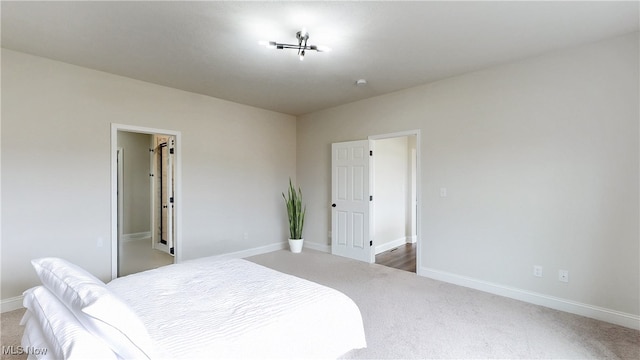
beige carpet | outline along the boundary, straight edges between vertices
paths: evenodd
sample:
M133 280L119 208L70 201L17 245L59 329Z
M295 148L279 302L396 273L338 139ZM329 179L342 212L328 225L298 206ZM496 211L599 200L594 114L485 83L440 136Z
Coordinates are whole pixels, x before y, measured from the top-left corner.
M344 359L464 359L493 358L528 359L640 359L640 332L630 329L441 282L421 277L414 274L378 265L358 262L315 251L304 249L302 254L293 254L288 251L278 251L248 258L254 262L335 288L350 296L358 305L362 313L368 344L366 349L355 350L345 354ZM1 346L19 345L22 330L18 323L24 310L1 314ZM24 356L8 356L3 354L2 359L24 359Z
M0 359L5 360L10 360L27 359L26 355L11 354L18 352L23 330L19 323L24 313L25 309L21 309L9 312L2 313L0 317L0 342L1 348Z
M349 296L357 303L362 313L368 344L367 348L350 352L343 358L362 359L422 359L445 358L467 359L474 358L543 359L640 359L640 332L630 329L458 286L420 277L415 274L378 265L357 262L304 248L301 254L280 251L251 257L251 261L337 289Z

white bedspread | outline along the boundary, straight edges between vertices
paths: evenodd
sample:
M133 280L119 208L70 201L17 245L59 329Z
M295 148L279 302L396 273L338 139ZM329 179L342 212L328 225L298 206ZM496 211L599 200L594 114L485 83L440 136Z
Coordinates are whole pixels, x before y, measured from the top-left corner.
M352 349L367 347L359 309L351 299L336 290L240 259L230 259L202 258L116 279L109 283L108 287L127 302L136 312L145 324L152 338L166 357L190 359L215 358L335 358Z

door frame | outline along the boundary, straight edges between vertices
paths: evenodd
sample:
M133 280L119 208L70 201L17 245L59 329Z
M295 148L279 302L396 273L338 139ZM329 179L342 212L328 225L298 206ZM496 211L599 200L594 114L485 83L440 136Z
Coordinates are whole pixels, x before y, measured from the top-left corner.
M182 204L181 137L181 132L172 130L152 128L120 124L115 123L111 123L111 144L110 146L111 176L111 275L112 279L117 279L119 254L118 251L118 163L117 159L118 155L118 131L122 131L149 134L156 134L171 135L175 137L175 194L174 205L175 217L174 262L180 262L182 258Z
M116 226L118 230L117 234L116 245L123 239L123 224L124 218L122 209L124 200L123 196L124 170L124 149L121 147L117 147L117 181L116 185L117 199L117 206L116 210L117 214L117 222ZM116 264L116 272L119 266L119 258L118 258ZM116 251L118 251L118 257L119 255L119 248L116 246Z
M422 210L422 206L421 155L421 132L419 128L414 130L410 130L392 133L382 134L369 136L368 140L373 141L373 147L375 147L375 140L379 140L392 138L414 136L416 137L416 202L417 203L416 216L416 273L419 273L421 266L421 259L420 252L422 240L422 218L421 214ZM375 167L372 160L369 168L370 174L370 193L375 189ZM374 193L373 202L369 216L370 218L370 224L374 224L376 198ZM375 232L371 232L371 237L375 236ZM375 157L375 148L373 152ZM375 238L373 238L374 243L375 245Z

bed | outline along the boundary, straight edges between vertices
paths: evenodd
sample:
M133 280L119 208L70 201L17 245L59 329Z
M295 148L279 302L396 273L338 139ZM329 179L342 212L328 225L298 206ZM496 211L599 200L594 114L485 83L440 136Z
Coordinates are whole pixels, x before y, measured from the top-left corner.
M352 349L367 347L361 315L355 303L345 295L333 289L240 259L223 259L210 257L185 262L119 278L105 284L78 266L58 258L45 258L31 261L43 284L24 292L24 305L27 310L22 322L25 328L22 344L32 358L97 359L242 359L246 358L275 359L336 358Z

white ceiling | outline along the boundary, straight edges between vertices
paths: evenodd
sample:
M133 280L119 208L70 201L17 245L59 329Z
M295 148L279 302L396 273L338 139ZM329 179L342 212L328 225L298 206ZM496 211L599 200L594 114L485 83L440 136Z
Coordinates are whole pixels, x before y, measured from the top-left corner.
M2 47L141 80L289 114L299 115L370 97L395 91L499 64L537 55L557 49L590 42L639 30L639 5L637 1L617 2L350 2L67 2L19 2L1 1ZM295 44L295 33L303 27L309 30L311 44L328 45L333 52L308 54L303 62L299 61L294 50L270 50L257 44L261 39ZM355 87L355 80L366 78L370 84L364 87Z

